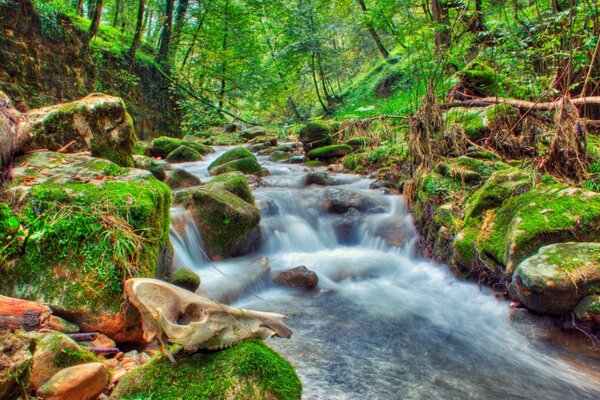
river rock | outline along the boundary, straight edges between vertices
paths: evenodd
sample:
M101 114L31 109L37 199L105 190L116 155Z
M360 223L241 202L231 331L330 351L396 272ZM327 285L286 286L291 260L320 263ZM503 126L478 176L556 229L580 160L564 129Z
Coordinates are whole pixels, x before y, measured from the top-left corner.
M313 184L323 186L331 186L339 184L339 181L332 177L327 173L323 171L314 171L310 172L306 175L305 182L307 186Z
M265 136L266 132L265 128L260 126L254 126L242 131L240 134L240 137L247 140L250 140L260 136Z
M178 163L193 162L202 160L202 155L197 151L190 147L186 145L181 145L174 150L167 156L166 161L170 163Z
M273 280L274 283L291 287L311 290L316 288L318 284L318 277L316 273L310 270L305 266L300 266L289 270L278 273Z
M37 395L45 400L94 400L102 393L109 382L109 375L107 367L101 363L96 362L92 363L83 364L63 369L54 375L51 380L46 383L38 390Z
M253 202L249 203L235 194L221 187L207 185L207 186L190 189L185 189L175 194L175 204L180 205L191 213L203 237L207 254L212 258L216 257L221 258L239 256L246 254L257 247L261 237L260 228L260 214Z
M255 200L247 178L245 175L239 172L230 172L216 177L206 184L209 187L223 189L237 196L249 204L254 204Z
M312 160L318 160L326 162L331 162L332 160L340 158L352 152L352 149L349 145L343 144L339 145L332 145L320 147L312 150L307 154L307 157Z
M177 270L173 275L171 279L171 283L175 285L190 291L195 292L200 285L201 281L200 277L192 270L186 267L182 267Z
M48 303L55 315L61 316L78 325L84 331L102 332L118 342L141 340L141 333L139 315L135 309L128 308L123 302L122 280L124 275L139 277L165 276L171 262L172 248L168 238L171 191L148 171L124 168L106 160L80 155L37 152L18 159L15 163L12 186L5 192L6 200L16 211L22 225L30 227L24 254L15 254L10 261L12 268L0 268L0 294ZM125 247L125 254L112 252L116 243Z
M237 171L251 175L263 175L267 172L261 167L256 158L250 151L242 147L237 147L226 152L211 163L208 168L210 175L218 175L229 172Z
M319 122L310 122L301 128L298 134L298 137L307 155L310 151L319 147L327 146L333 143L332 141L333 129L329 126Z
M514 272L511 285L511 293L530 309L543 313L552 314L561 314L571 311L581 299L588 295L590 287L600 286L600 243L581 243L570 242L550 245L542 247L537 254L521 262Z
M584 322L591 322L596 325L600 327L600 295L596 294L588 296L582 298L573 311L577 320ZM595 288L594 293L598 293L598 288Z
M351 208L361 211L375 213L385 210L385 201L378 198L365 195L360 193L338 188L327 188L324 195L325 199L324 205L329 213L338 214L342 214L346 212Z
M241 343L224 350L191 354L177 354L174 366L164 355L155 356L151 361L123 376L111 395L110 400L150 398L159 399L207 399L216 398L246 400L264 399L277 400L299 400L301 396L301 383L292 366L278 354L261 341Z
M62 333L76 333L80 332L80 327L62 318L55 315L51 315L48 324L48 328Z
M165 181L167 176L166 173L167 171L171 170L171 166L167 162L140 155L133 155L134 160L135 168L138 168L150 171L157 179L161 181Z
M11 331L6 330L1 332L0 337L0 399L7 399L16 398L17 392L26 390L27 381L26 377L33 356L31 351L34 347L34 343L39 335L37 332Z
M215 151L210 147L194 141L190 141L169 137L163 137L154 138L147 149L147 154L153 157L167 158L170 154L180 146L184 145L196 151L201 155L204 155Z
M27 113L33 127L34 146L56 151L69 145L65 151L72 152L91 151L92 156L107 159L121 166L132 167L134 163L132 156L132 148L136 141L133 120L126 110L125 104L121 98L98 93L93 93L82 99L69 103L61 104L32 110Z
M197 186L202 184L201 180L189 172L180 168L176 168L171 171L167 171L165 183L172 189L175 190L193 187Z
M336 219L334 223L335 232L337 239L340 244L349 245L356 244L359 238L357 234L358 230L363 219L363 213L351 207L340 219Z
M37 345L33 358L29 381L32 389L37 390L54 376L58 371L71 366L87 363L96 360L96 356L88 351L83 349L71 339L65 335L60 333L54 333L45 335L37 341Z

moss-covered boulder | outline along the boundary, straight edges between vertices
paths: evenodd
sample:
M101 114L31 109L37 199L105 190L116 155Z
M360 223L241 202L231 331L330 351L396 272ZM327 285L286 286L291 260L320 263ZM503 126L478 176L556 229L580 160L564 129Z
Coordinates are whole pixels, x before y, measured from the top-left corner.
M152 140L147 150L147 154L153 157L167 158L174 150L183 145L188 147L203 155L213 152L214 150L210 147L195 141L188 141L176 138L168 137L160 137Z
M485 137L488 132L484 119L479 113L463 109L453 109L446 113L445 118L446 126L451 127L456 124L471 141L476 142Z
M600 326L600 295L597 293L600 293L600 288L593 286L588 287L588 292L595 293L581 299L573 311L577 320L584 322L590 322L595 325Z
M62 369L76 365L92 362L99 361L99 359L96 355L81 347L74 341L64 334L58 333L53 333L45 335L38 339L33 357L29 380L30 387L35 390L39 389L42 385L49 381L54 375Z
M186 189L176 193L174 197L175 203L190 211L198 226L203 238L207 254L211 257L216 258L239 256L246 254L257 247L261 237L259 225L260 221L260 213L255 205L244 200L228 190L240 191L235 185L224 182L220 182L212 185L191 189Z
M165 182L170 188L174 190L192 187L202 184L200 179L184 169L176 168L171 171L167 171L167 177Z
M35 342L40 334L35 331L28 332L22 331L14 331L4 330L0 335L0 399L9 399L18 398L19 395L28 390L28 379L33 357L32 353L35 348Z
M361 150L369 146L371 141L367 138L363 137L355 137L348 139L345 143L350 146L355 150Z
M493 69L486 65L478 62L475 62L464 69L459 73L459 77L462 89L477 96L485 97L498 95L500 90L498 74Z
M167 156L166 161L172 163L176 163L193 162L202 160L202 155L198 152L192 148L186 145L181 145L174 150Z
M253 205L255 200L247 179L245 175L239 172L230 172L216 177L206 184L208 186L223 189L232 193L239 197L246 202Z
M135 168L143 169L151 172L158 180L162 181L166 181L166 172L171 170L171 166L167 162L140 155L133 155L134 160Z
M309 122L298 131L298 137L307 155L310 151L319 147L327 146L333 144L332 136L334 132L331 126L325 124L320 122Z
M266 131L264 127L258 126L254 126L248 128L244 130L240 133L240 137L247 140L251 140L257 138L257 137L261 137L266 135Z
M191 269L186 267L182 267L175 271L171 278L171 282L175 285L190 291L195 292L200 285L201 281L199 276Z
M83 331L99 331L118 341L137 340L140 333L137 313L129 307L123 307L123 279L127 277L163 277L169 267L172 250L168 237L171 190L146 170L122 168L109 161L85 156L43 152L30 154L15 163L13 184L5 192L5 199L11 206L15 221L29 232L21 240L10 241L0 262L0 294L49 303L54 313L79 325Z
M561 314L571 311L581 299L588 295L590 287L598 287L600 283L600 243L581 243L569 242L549 245L542 247L537 254L521 262L514 272L511 286L511 290L528 308L542 313L553 314Z
M165 400L186 399L209 399L213 400L242 399L252 400L259 399L286 400L299 400L301 396L301 383L293 367L273 350L261 342L245 342L228 349L214 352L203 352L190 355L180 354L176 356L177 361L173 365L164 355L155 356L150 362L126 375L116 387L110 398L116 400L127 398L153 398Z
M339 145L332 145L320 147L312 150L307 155L309 159L314 160L328 161L337 158L343 157L352 152L352 147L345 144Z
M208 168L210 175L219 175L225 173L236 171L251 175L263 175L267 172L261 167L256 158L250 151L242 147L237 147L226 152L211 163Z
M27 114L32 124L35 146L55 151L69 145L66 149L70 152L91 151L92 156L110 160L121 166L133 167L132 148L136 141L133 120L127 112L123 100L117 97L102 94L94 93L78 101L32 110Z

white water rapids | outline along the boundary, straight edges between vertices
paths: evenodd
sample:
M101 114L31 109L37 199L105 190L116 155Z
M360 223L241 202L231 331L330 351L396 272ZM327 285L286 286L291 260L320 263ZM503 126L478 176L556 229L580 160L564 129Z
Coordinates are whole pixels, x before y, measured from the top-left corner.
M173 217L187 219L185 234L170 234L175 247L175 265L192 267L202 277L202 288L213 298L232 301L235 306L282 313L289 316L287 323L294 332L291 340L269 340L269 344L293 364L302 380L304 399L600 399L600 383L596 375L600 369L599 361L588 354L570 353L541 333L547 328L531 321L521 309L512 319L513 312L504 299L497 299L492 291L457 279L445 267L413 256L412 247L416 237L411 218L400 196L392 196L368 189L370 180L348 175L332 175L343 184L326 187L305 185L305 166L272 163L258 158L271 173L254 192L262 214L263 247L250 256L215 263L226 275L219 272L203 257L201 236L191 220L178 209L172 209ZM258 274L251 261L262 256L268 257L273 276L279 271L303 265L319 275L319 291L307 292L274 286L270 277ZM362 212L351 210L343 214L327 214L324 205L330 191L356 192L366 205ZM215 155L202 162L178 165L207 181L206 167ZM400 247L389 246L385 238L391 231Z

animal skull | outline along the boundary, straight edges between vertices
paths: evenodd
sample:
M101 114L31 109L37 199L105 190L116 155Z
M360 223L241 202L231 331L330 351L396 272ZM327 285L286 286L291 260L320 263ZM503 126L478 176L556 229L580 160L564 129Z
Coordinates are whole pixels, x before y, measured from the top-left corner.
M233 308L213 301L168 283L154 279L135 278L125 281L125 290L128 298L141 313L144 340L150 342L156 339L165 353L174 361L166 342L181 344L185 350L194 351L201 349L220 349L229 347L241 341L255 339L263 340L274 336L290 338L292 331L281 321L287 317L280 314Z

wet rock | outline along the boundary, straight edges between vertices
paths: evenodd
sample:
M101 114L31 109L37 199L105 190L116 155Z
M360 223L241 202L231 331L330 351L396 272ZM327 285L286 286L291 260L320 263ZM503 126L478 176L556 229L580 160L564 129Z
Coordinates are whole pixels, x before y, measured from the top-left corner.
M287 163L294 164L299 164L304 162L305 161L305 157L303 156L294 156L286 160Z
M193 162L202 160L202 155L198 152L190 147L186 145L181 145L174 150L167 156L166 161L170 163L178 163Z
M230 172L216 177L206 184L210 187L220 188L234 194L250 204L254 204L255 200L248 182L248 180L245 175L239 172Z
M78 365L64 369L55 374L52 379L42 386L37 393L39 397L45 400L94 400L101 394L109 382L109 375L107 367L103 364L98 362Z
M276 151L271 154L271 160L275 162L284 161L292 157L291 153L282 151Z
M395 219L386 220L378 225L375 231L375 235L384 239L387 245L395 247L402 248L414 237L415 233L412 225L408 220L395 218Z
M188 210L192 215L203 237L208 255L212 257L228 257L244 255L257 247L261 237L259 225L260 221L260 213L253 203L248 203L238 196L224 188L207 186L191 189L185 189L174 194L174 202Z
M93 347L108 348L112 348L116 347L116 343L111 339L105 335L100 333L96 334L96 338L92 341L90 343Z
M309 122L298 132L298 137L306 154L307 154L314 149L332 144L331 135L334 133L331 127L322 123L316 122Z
M311 290L316 288L318 284L318 277L316 273L306 268L306 266L300 266L289 270L278 273L273 280L275 284L288 286L290 287Z
M238 171L245 174L256 175L264 175L266 171L262 168L252 153L243 147L237 147L226 152L211 163L208 168L210 175L218 175L229 172Z
M224 130L224 132L228 133L232 133L237 131L238 129L238 125L233 123L228 123L230 124L225 125Z
M175 367L167 358L161 355L154 358L143 366L122 377L110 398L114 400L143 398L168 399L190 399L213 398L217 396L228 399L251 400L260 399L283 400L299 400L301 396L301 384L292 366L273 350L261 342L244 342L225 350L188 355L181 353L177 355Z
M267 200L269 199L265 200L262 200L257 202L257 207L259 208L261 215L265 217L269 217L279 215L279 209L277 205L273 200Z
M210 147L195 141L188 141L176 138L168 137L160 137L152 140L147 150L148 155L154 157L167 158L169 154L181 146L184 145L196 151L201 155L204 155L215 151Z
M150 171L157 179L161 181L165 181L167 176L166 173L172 168L167 162L154 159L146 156L135 155L133 156L134 160L135 168L138 168Z
M591 322L596 325L600 326L600 295L595 294L582 298L573 311L577 319L578 320L584 322ZM594 293L598 293L598 288L595 288Z
M247 140L250 140L260 136L264 136L266 133L266 129L260 126L255 126L249 128L245 130L240 133L240 137Z
M178 269L173 275L171 279L171 283L175 285L190 291L195 292L200 285L201 281L200 277L192 270L186 267Z
M62 318L55 315L51 315L49 320L48 327L53 330L63 333L76 333L80 332L80 327Z
M312 160L318 160L326 162L330 162L331 160L343 157L348 154L352 153L352 148L347 145L344 144L340 145L331 145L317 148L310 151L307 155L308 158Z
M363 210L365 206L365 198L357 193L339 189L328 189L325 193L325 200L326 198L325 206L328 212L338 214L342 214L346 212L351 208L358 210Z
M343 217L337 220L334 224L335 231L338 242L345 245L349 245L356 244L358 240L357 231L361 223L363 218L363 214L354 208L350 208L343 216Z
M193 187L197 186L202 184L201 180L189 172L183 169L176 168L171 171L168 171L166 175L167 176L165 182L171 189L175 190Z
M511 285L511 292L515 294L521 302L534 311L549 314L561 314L571 311L581 299L588 295L590 287L600 286L600 243L581 243L569 242L550 245L542 247L537 254L521 262L514 272Z
M330 186L339 184L339 181L332 177L324 171L317 171L315 172L311 172L306 175L305 179L305 183L307 186L313 184L324 186Z
M121 98L98 93L94 93L80 100L68 103L32 110L27 114L32 124L34 140L34 146L55 151L63 148L69 144L66 151L71 152L91 151L92 156L107 159L121 166L133 167L132 148L136 141L133 120L126 110L125 104Z

